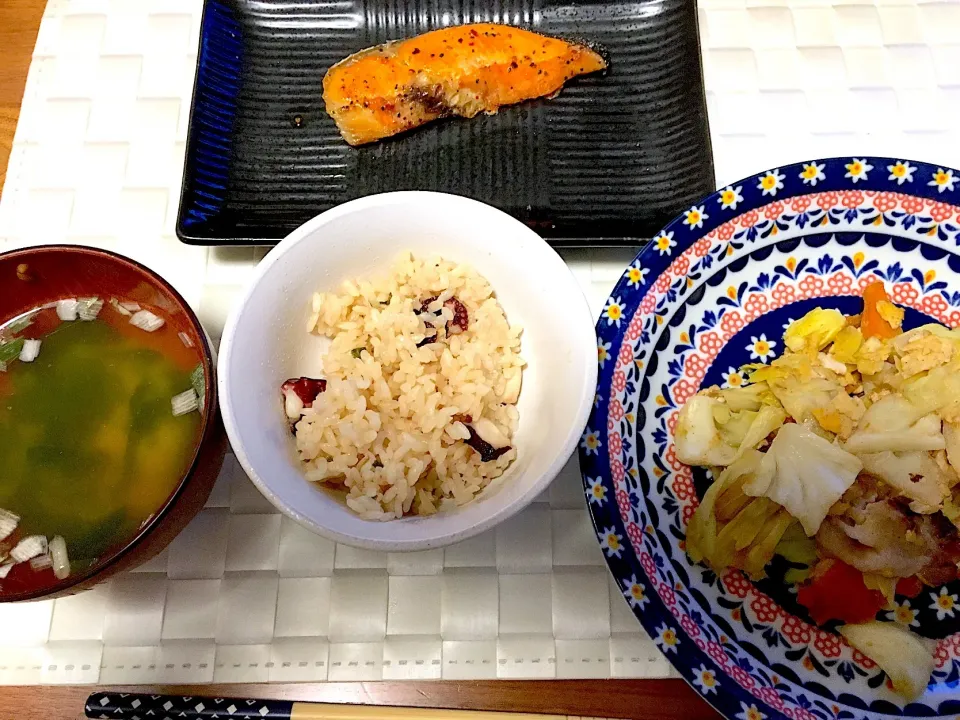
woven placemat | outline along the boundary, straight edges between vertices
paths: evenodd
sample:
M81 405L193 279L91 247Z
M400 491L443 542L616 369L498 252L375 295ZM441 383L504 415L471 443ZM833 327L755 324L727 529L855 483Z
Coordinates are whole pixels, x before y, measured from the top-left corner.
M570 461L552 487L517 518L473 540L444 550L402 555L360 551L320 539L273 511L230 456L207 507L165 553L146 566L73 598L0 607L0 683L171 683L466 678L666 677L670 667L639 627L606 570L586 511L575 461ZM201 0L50 0L41 26L0 208L0 250L40 243L80 243L120 251L159 271L179 289L217 340L227 313L265 249L208 249L181 245L174 236ZM960 45L953 31L960 25L960 4L883 2L834 5L824 0L704 0L699 7L718 182L723 184L777 163L830 155L888 154L960 166ZM633 255L631 250L564 251L598 315L610 289Z

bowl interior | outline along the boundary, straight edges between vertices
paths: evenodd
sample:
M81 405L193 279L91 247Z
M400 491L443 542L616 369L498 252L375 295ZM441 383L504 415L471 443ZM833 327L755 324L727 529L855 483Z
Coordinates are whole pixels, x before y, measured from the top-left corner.
M221 393L225 423L239 460L255 483L280 509L309 528L343 542L366 547L398 550L434 547L473 535L514 513L544 489L573 451L593 399L596 373L593 322L582 292L559 256L531 230L496 209L464 198L431 193L395 193L356 200L318 217L294 233L266 258L249 292L228 323L221 345ZM520 423L516 438L519 459L480 499L454 512L382 523L361 520L329 494L304 479L280 402L279 387L284 379L303 375L321 377L324 341L305 332L312 292L336 290L345 279L386 270L403 250L419 256L437 255L472 266L490 281L511 323L523 325L522 354L528 362L519 403Z
M88 569L36 591L20 592L0 591L0 600L17 600L53 595L81 586L86 587L89 579L99 577L119 563L126 567L142 563L162 548L153 541L144 542L161 524L170 525L168 517L197 469L201 448L212 435L216 416L216 377L213 356L203 329L193 312L176 290L151 271L127 258L97 249L77 246L39 246L0 255L0 324L33 309L60 299L85 297L118 298L161 310L166 321L175 332L184 334L193 346L186 351L196 354L196 362L203 365L207 391L204 399L202 428L188 468L170 494L132 537L117 546ZM185 522L185 518L176 518L175 522ZM150 553L142 554L148 544Z

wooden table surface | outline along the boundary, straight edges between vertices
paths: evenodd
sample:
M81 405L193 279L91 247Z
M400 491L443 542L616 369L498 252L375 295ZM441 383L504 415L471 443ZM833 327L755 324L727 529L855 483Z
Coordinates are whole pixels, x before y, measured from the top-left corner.
M7 165L21 103L25 81L37 35L40 20L46 0L0 0L0 189L5 179Z
M368 682L350 683L243 685L208 685L177 688L170 687L128 688L132 692L277 698L334 702L519 711L582 716L667 720L704 720L719 717L680 680L594 680L582 681ZM5 177L26 77L45 0L0 0L0 187ZM92 686L44 687L0 687L0 720L74 720L83 716L83 703L89 693L100 688Z

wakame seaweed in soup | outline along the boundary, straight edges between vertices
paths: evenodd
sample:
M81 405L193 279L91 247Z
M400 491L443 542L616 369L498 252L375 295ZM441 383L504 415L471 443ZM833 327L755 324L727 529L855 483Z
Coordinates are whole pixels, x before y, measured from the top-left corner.
M185 334L179 334L159 313L130 302L89 298L63 300L30 312L0 326L0 593L34 591L89 568L129 540L163 506L194 459L201 432L204 386L200 352Z

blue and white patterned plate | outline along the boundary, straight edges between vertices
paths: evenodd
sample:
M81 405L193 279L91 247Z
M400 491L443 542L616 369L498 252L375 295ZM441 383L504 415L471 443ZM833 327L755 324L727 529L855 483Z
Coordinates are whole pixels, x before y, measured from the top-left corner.
M587 500L609 566L638 619L686 680L726 717L747 720L957 716L960 709L960 583L925 591L915 599L898 598L896 609L885 616L937 640L936 668L926 695L908 705L892 692L883 671L836 636L811 624L782 584L753 584L736 570L717 575L690 561L684 550L685 529L706 480L677 460L672 437L679 409L700 387L740 383L737 368L747 362L767 362L780 353L784 326L816 305L856 313L861 289L876 279L883 280L894 301L908 308L907 323L915 325L932 320L960 327L960 171L906 160L861 157L828 159L782 167L743 180L714 193L669 224L629 265L607 302L597 326L600 373L595 407L581 444L580 460Z

